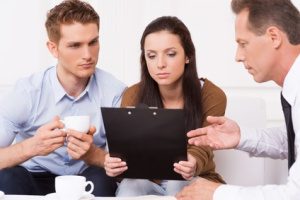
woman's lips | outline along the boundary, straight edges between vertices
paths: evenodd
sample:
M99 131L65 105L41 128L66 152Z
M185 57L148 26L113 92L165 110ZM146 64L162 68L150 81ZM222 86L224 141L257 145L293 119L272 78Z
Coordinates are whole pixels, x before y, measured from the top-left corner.
M158 76L158 78L163 79L165 79L169 77L170 73L160 73L156 74Z

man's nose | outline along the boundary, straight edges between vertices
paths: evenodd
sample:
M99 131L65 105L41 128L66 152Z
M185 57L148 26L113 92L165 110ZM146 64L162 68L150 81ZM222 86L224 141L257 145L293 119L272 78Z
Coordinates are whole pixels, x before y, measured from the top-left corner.
M245 59L245 57L243 53L238 49L237 49L235 58L236 62L243 62Z
M89 60L90 58L91 60L91 51L89 47L84 47L83 50L83 56L82 54L83 59Z

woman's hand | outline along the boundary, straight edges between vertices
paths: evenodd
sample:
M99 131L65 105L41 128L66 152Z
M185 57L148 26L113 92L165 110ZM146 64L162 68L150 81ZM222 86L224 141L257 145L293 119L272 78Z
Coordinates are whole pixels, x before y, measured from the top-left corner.
M182 175L182 177L186 180L191 180L193 178L196 171L196 160L192 155L188 154L188 160L186 161L181 161L177 163L174 163L174 171Z
M114 157L110 157L109 153L105 155L104 168L108 176L113 177L117 176L121 174L128 169L126 162L123 161L119 158Z

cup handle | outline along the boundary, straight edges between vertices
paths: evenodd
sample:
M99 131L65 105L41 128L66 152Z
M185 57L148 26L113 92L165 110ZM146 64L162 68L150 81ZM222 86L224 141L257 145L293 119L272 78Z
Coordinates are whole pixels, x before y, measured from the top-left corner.
M90 194L92 193L94 189L94 186L93 182L89 181L87 181L85 185L87 187L89 184L90 186L91 187L89 191L85 191Z

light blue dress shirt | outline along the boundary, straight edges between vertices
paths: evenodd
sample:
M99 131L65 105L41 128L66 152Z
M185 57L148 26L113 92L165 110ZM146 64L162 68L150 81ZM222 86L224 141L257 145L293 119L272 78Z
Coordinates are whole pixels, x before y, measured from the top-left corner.
M30 77L19 80L12 91L0 101L0 147L5 147L11 145L15 138L17 143L33 136L39 127L49 122L57 115L61 118L72 115L89 115L91 118L91 124L95 126L97 131L94 135L94 142L98 147L105 148L106 144L106 139L100 107L102 106L109 107L119 107L122 94L125 88L125 85L108 73L100 69L96 68L95 72L91 77L85 90L76 98L69 96L65 91L58 80L56 72L56 67L50 67L43 71L32 75ZM76 174L81 173L88 166L82 161L69 159L65 145L46 156L37 156L21 164L30 171L35 172L39 172L48 171L57 175Z

